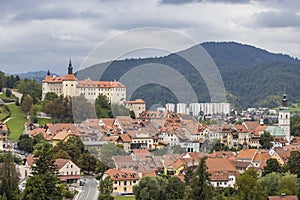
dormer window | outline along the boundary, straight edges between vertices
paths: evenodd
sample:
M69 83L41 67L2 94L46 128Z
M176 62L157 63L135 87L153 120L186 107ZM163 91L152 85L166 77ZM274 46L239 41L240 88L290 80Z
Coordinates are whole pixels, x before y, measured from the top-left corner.
M127 178L128 176L127 172L126 174L125 172L123 175L124 178Z

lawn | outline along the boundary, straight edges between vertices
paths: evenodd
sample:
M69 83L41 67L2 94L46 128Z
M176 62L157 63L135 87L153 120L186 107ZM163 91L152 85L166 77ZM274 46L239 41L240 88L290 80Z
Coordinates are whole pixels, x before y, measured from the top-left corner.
M52 119L40 118L38 118L38 124L41 126L48 123L52 123L54 121Z
M18 139L21 134L23 133L24 129L24 124L26 121L25 117L24 119L24 114L22 113L21 108L20 106L16 106L15 104L10 104L6 106L10 109L11 113L11 116L9 116L13 119L11 119L6 123L9 129L10 134L9 135L9 139L13 139L14 140Z
M0 121L4 121L2 120L4 119L9 115L9 111L4 107L6 106L0 106Z
M135 200L135 197L133 196L114 196L114 199L117 200Z

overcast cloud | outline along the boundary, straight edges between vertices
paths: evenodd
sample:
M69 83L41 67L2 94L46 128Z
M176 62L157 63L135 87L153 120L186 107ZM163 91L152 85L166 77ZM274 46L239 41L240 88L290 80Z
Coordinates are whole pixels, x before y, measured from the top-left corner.
M289 54L294 57L300 57L300 42L299 31L300 25L299 0L284 1L280 0L149 0L113 0L75 1L71 0L61 1L57 0L41 1L36 0L18 1L12 1L0 0L0 70L9 73L16 73L49 69L54 72L62 74L66 73L66 67L71 56L76 71L91 50L106 39L133 28L156 27L173 29L194 39L199 43L207 41L235 41L256 46L272 52ZM164 43L165 38L161 38Z

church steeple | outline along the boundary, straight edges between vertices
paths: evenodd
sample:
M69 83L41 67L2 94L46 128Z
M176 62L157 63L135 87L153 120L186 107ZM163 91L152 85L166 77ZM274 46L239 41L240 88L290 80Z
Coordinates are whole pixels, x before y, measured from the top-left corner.
M69 65L68 70L68 74L73 74L73 69L71 61L71 59L69 59Z
M284 92L282 102L282 107L288 107L287 102L288 104L287 97L285 89Z

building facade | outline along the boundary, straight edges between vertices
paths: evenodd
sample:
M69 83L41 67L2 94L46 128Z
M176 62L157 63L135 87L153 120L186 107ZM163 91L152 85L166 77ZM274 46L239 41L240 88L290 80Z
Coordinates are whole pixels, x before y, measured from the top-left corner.
M47 75L42 82L42 100L44 100L47 93L49 92L53 92L60 96L60 95L73 97L74 96L84 95L86 99L93 101L101 94L107 96L110 103L121 104L126 98L126 87L119 82L115 81L94 81L89 79L83 80L78 80L73 73L73 69L72 64L70 59L68 70L68 74L65 76L50 76L50 72L48 71Z

